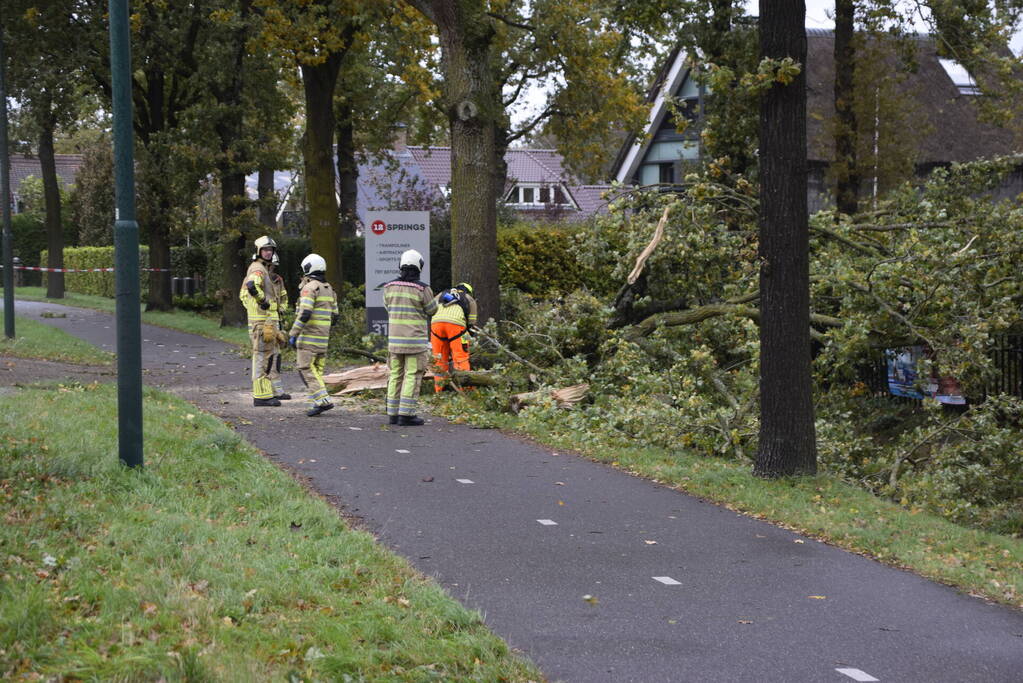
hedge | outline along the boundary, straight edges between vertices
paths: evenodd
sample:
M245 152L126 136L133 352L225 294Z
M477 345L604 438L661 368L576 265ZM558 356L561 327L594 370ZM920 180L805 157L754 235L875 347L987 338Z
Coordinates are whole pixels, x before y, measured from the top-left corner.
M95 273L65 273L65 291L115 298L115 272L97 272ZM114 246L103 247L72 247L63 249L64 268L71 269L106 268L114 267ZM144 300L148 296L149 274L143 270L140 274L141 296ZM140 269L148 267L149 262L147 246L140 246ZM47 252L43 250L40 256L41 263L46 263ZM44 272L43 287L47 284Z

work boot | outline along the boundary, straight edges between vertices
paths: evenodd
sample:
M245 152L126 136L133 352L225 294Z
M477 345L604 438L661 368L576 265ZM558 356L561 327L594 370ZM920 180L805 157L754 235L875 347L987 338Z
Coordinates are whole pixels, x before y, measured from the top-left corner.
M307 416L312 417L316 416L333 408L335 406L331 403L327 403L323 404L317 404L307 411L306 414Z
M279 399L273 398L264 399L260 398L253 398L253 405L256 407L277 407L282 405Z
M426 420L414 415L410 416L404 415L399 415L397 424L400 426L419 426L424 424Z
M274 398L280 401L289 400L293 399L291 395L287 393L283 393L281 394L274 397Z
M388 416L390 425L394 425L398 424L399 420L399 416L397 415L390 415Z

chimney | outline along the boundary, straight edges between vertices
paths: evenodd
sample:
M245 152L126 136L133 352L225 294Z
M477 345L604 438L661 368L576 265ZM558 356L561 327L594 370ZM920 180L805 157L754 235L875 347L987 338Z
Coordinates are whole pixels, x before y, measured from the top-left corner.
M402 123L399 123L394 126L392 147L394 152L399 153L404 153L407 149L407 129L406 125Z

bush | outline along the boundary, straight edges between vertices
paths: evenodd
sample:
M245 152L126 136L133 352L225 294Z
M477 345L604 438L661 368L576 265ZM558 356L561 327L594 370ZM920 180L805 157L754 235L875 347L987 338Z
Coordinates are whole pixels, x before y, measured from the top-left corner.
M527 293L547 296L567 293L585 284L585 275L580 268L574 254L574 241L572 233L565 229L546 227L517 227L498 231L498 256L500 281L502 285L516 288Z
M113 298L115 294L115 272L89 272L87 273L65 273L65 290L71 292ZM114 266L114 247L73 247L64 249L64 267L70 269L110 268ZM148 294L149 276L143 269L140 273L140 289L143 300ZM148 268L148 247L140 245L140 269ZM47 252L43 251L40 256L41 261L45 263ZM43 286L46 287L46 278L44 273Z
M205 312L220 311L222 307L222 303L214 297L203 294L198 294L194 296L177 296L173 297L173 306L178 309L199 312Z

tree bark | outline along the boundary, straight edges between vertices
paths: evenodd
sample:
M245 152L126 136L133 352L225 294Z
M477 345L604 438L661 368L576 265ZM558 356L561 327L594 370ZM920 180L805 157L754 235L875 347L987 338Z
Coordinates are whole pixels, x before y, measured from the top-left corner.
M42 123L39 142L39 155L43 185L48 256L46 267L60 269L64 268L63 257L64 239L61 215L61 202L55 164L54 147L54 128L52 118ZM63 298L65 293L65 280L63 272L52 272L47 274L47 298Z
M339 184L340 214L340 234L342 238L355 238L358 222L357 206L358 188L357 184L359 175L354 135L353 113L349 104L338 107L336 132L337 136L337 168Z
M170 217L172 213L173 199L169 196L163 179L153 173L143 181L150 186L148 193L150 201L146 211L146 227L148 235L149 255L149 267L153 269L148 273L149 283L146 310L172 310L173 304L171 281L170 232Z
M247 321L246 312L238 296L247 268L246 247L248 241L244 224L243 212L247 201L245 194L245 173L230 169L222 169L220 174L222 187L221 204L223 232L222 251L223 285L226 295L223 304L221 326L244 326Z
M857 141L858 130L854 104L854 75L856 59L854 37L854 0L835 0L835 24L834 61L835 65L834 100L836 119L834 128L836 201L838 210L842 213L852 215L858 212L860 179L858 174Z
M274 169L267 166L262 166L258 169L257 184L258 208L258 219L260 224L270 229L276 228L276 217L278 198L276 194L274 182Z
M503 113L500 96L491 68L494 30L483 3L478 0L419 0L413 3L437 26L441 45L441 66L444 77L444 104L449 121L451 140L451 188L452 282L467 281L474 286L481 321L500 318L500 305L497 262L496 209L495 128Z
M336 193L337 189L333 153L334 120L333 99L342 57L336 53L330 55L323 63L315 65L301 65L306 113L306 129L303 138L303 149L308 217L312 249L327 261L327 281L339 292L342 280L339 237L341 233Z
M761 418L759 444L754 473L763 477L815 473L817 459L811 377L810 303L809 290L809 240L807 206L806 110L805 68L788 86L777 82L762 97L760 115L760 204L759 229L761 314L760 335L760 376ZM801 65L806 64L805 0L776 0L762 5L759 22L761 57L777 59L791 57Z

